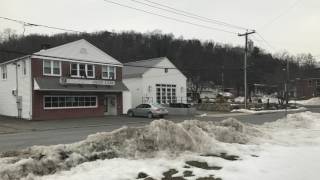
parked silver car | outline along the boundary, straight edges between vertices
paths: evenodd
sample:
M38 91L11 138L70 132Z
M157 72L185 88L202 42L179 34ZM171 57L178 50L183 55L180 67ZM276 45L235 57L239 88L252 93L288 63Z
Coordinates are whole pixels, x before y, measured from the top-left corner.
M137 106L137 107L129 109L127 113L127 115L131 117L136 116L144 116L149 118L158 117L162 118L166 115L168 115L168 113L167 109L162 106L158 104L141 104Z

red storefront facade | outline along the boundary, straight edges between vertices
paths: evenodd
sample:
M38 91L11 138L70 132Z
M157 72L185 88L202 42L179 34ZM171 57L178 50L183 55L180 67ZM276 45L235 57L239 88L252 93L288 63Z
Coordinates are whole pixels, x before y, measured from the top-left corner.
M90 61L72 58L59 58L55 56L52 58L41 55L31 56L31 75L33 80L32 83L32 119L37 120L90 117L99 117L107 115L119 115L123 113L123 96L122 92L128 90L122 82L122 64L118 62L111 63L95 62L94 59ZM75 51L79 51L82 55L84 50L87 53L92 53L92 47L88 47L86 40L81 48L75 47Z

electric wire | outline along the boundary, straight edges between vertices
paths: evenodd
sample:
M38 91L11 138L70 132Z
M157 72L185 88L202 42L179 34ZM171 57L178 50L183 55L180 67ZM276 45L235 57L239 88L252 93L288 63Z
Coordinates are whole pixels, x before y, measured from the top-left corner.
M157 5L153 5L136 0L131 0L131 1L147 6L165 11L175 14L190 18L213 24L223 26L230 28L240 29L242 30L246 30L249 28L242 27L224 22L216 20L211 19L201 16L191 13L173 8L167 6L161 5L161 4L146 0L148 2ZM166 8L163 8L164 7Z
M165 5L149 0L144 0L144 1L164 7L175 11L183 13L189 15L203 19L205 19L212 22L221 24L222 25L230 26L231 27L240 29L245 30L252 30L254 29L250 29L240 26L228 23L218 20L213 19L198 15L194 13L189 12L184 10L182 10L168 6L169 5Z
M200 24L195 23L188 21L176 18L164 15L159 14L149 11L134 7L123 4L116 2L108 0L104 0L105 2L117 5L123 7L131 9L142 12L156 16L161 17L167 19L173 20L174 21L191 25L204 28L207 29L213 30L215 31L219 31L223 32L237 35L239 33L232 31L230 31L223 29L213 27Z
M52 26L45 25L32 23L20 20L10 18L6 17L4 17L0 16L0 18L6 20L19 23L26 26L30 26L43 27L51 29L59 30L64 31L66 31L78 33L87 33L85 32L84 32L76 30L69 29L56 27Z
M269 26L275 22L283 16L298 4L301 0L296 0L292 5L287 8L275 17L268 22L263 25L259 28L258 29L258 30L262 30L266 28L268 26Z
M263 37L259 32L256 32L256 33L260 39L262 39L263 42L269 47L273 50L276 51L276 48L273 46L264 38Z

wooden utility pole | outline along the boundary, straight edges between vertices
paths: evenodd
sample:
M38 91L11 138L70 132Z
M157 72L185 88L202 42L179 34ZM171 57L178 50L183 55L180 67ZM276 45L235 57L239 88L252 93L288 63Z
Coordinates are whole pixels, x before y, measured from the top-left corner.
M245 109L247 109L247 61L248 45L248 35L255 33L255 30L249 31L247 29L246 33L240 34L237 35L240 36L245 36L245 47L244 64L244 101Z

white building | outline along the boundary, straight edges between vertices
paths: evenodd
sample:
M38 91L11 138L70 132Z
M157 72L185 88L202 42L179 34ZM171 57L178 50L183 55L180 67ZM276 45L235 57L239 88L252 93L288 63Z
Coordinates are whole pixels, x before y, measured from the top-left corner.
M167 57L163 57L151 59L131 62L124 64L123 73L123 81L126 86L131 92L132 103L132 107L136 107L138 104L145 103L156 103L160 104L181 103L186 103L187 99L187 89L186 87L187 79L183 73L175 67L175 66Z

